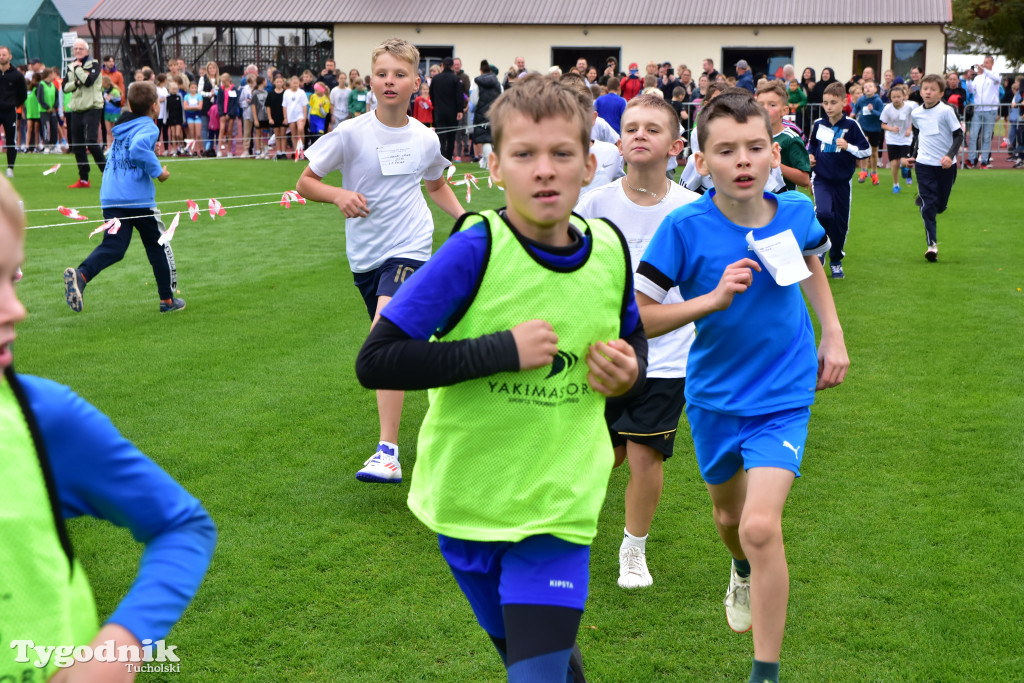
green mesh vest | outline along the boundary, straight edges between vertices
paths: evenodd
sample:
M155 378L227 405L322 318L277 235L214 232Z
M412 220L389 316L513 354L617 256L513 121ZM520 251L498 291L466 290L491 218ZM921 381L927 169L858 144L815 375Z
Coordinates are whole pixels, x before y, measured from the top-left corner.
M16 662L17 650L9 646L13 640L30 640L41 646L88 645L97 632L98 624L93 596L84 572L73 555L64 530L55 493L52 499L44 468L45 456L23 395L15 389L17 380L9 369L0 380L0 573L0 681L32 682L45 680L57 670L52 663L44 670L32 666L38 657L30 648L27 652L30 662Z
M499 214L487 211L467 216L456 229L484 223L490 235L489 250L475 296L463 315L439 336L445 341L472 338L508 329L533 318L549 321L558 337L558 354L551 366L523 372L506 372L429 391L429 407L420 432L408 503L413 513L434 532L461 539L484 541L517 541L532 535L551 534L569 542L588 545L593 540L613 461L613 452L604 419L605 397L589 388L585 358L591 343L619 338L629 262L622 236L605 222L572 217L573 226L592 237L590 252L580 266L562 270L538 262Z

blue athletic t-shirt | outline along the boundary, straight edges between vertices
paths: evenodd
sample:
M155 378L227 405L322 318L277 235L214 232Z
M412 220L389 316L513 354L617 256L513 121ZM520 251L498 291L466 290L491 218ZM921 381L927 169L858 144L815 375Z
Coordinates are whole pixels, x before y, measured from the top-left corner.
M488 251L489 238L485 225L479 224L453 234L431 258L428 262L405 281L394 297L382 310L382 315L395 324L413 339L427 339L438 330L444 328L453 314L462 308L465 301L474 295ZM578 264L589 252L590 235L583 235L571 228L574 238L574 245L563 248L554 248L527 241L529 247L540 260L555 267L571 268ZM634 297L630 297L621 324L620 335L623 339L633 333L640 320Z
M753 283L746 292L735 296L730 307L695 321L696 337L688 357L685 394L688 404L722 413L740 416L758 415L813 404L817 373L817 355L813 328L799 285L779 286L763 265L761 272L753 272ZM775 216L766 226L751 229L732 223L716 208L713 189L696 201L679 208L665 218L647 249L635 277L636 290L660 302L672 285L678 285L686 301L715 290L726 266L743 258L759 259L748 248L745 235L752 230L757 240L791 230L805 255L821 253L828 247L828 238L815 216L812 200L799 193L765 194L764 198L777 204Z

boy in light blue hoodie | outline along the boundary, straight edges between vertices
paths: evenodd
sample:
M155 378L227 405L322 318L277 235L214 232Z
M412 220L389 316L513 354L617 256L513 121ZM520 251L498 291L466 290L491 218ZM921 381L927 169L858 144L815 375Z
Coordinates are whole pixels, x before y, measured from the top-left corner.
M113 141L107 159L100 192L104 220L119 219L121 228L108 230L104 235L103 240L78 268L67 268L64 273L66 300L72 311L79 312L83 309L83 290L101 271L122 259L129 245L133 229L138 230L154 272L159 294L161 313L185 309L185 300L173 296L177 286L174 256L169 244L158 244L163 232L163 223L156 205L153 177L163 183L169 176L169 171L160 164L154 150L160 132L155 122L160 109L156 87L152 82L137 81L128 88L129 113L123 114L112 129Z

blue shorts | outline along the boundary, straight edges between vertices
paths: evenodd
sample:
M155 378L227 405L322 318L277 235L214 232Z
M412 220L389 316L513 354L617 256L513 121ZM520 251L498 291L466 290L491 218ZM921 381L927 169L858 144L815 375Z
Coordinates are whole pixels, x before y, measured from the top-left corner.
M757 416L743 417L724 414L704 409L688 404L686 409L701 477L710 485L724 484L742 467L746 470L757 467L772 467L792 471L797 478L801 476L799 469L807 436L810 407L801 407Z
M353 273L354 282L364 300L371 322L375 316L377 308L377 299L382 296L393 297L402 283L418 269L423 266L425 262L417 260L404 258L393 258L387 260L375 270L359 273Z
M527 604L557 606L583 610L588 593L590 547L567 542L550 535L530 536L516 543L470 541L439 535L439 547L459 586L468 599L481 627L492 637L505 638L502 606L506 604Z

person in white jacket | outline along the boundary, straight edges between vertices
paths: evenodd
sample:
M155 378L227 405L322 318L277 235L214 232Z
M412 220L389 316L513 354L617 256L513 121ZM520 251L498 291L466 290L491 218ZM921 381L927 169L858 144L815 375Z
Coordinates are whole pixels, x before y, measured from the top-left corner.
M994 57L988 54L981 65L976 66L978 75L972 80L965 83L965 89L974 96L974 112L969 131L968 159L964 166L970 168L976 166L980 168L988 168L990 162L991 144L1000 101L999 89L1000 85L1000 76L993 71Z

